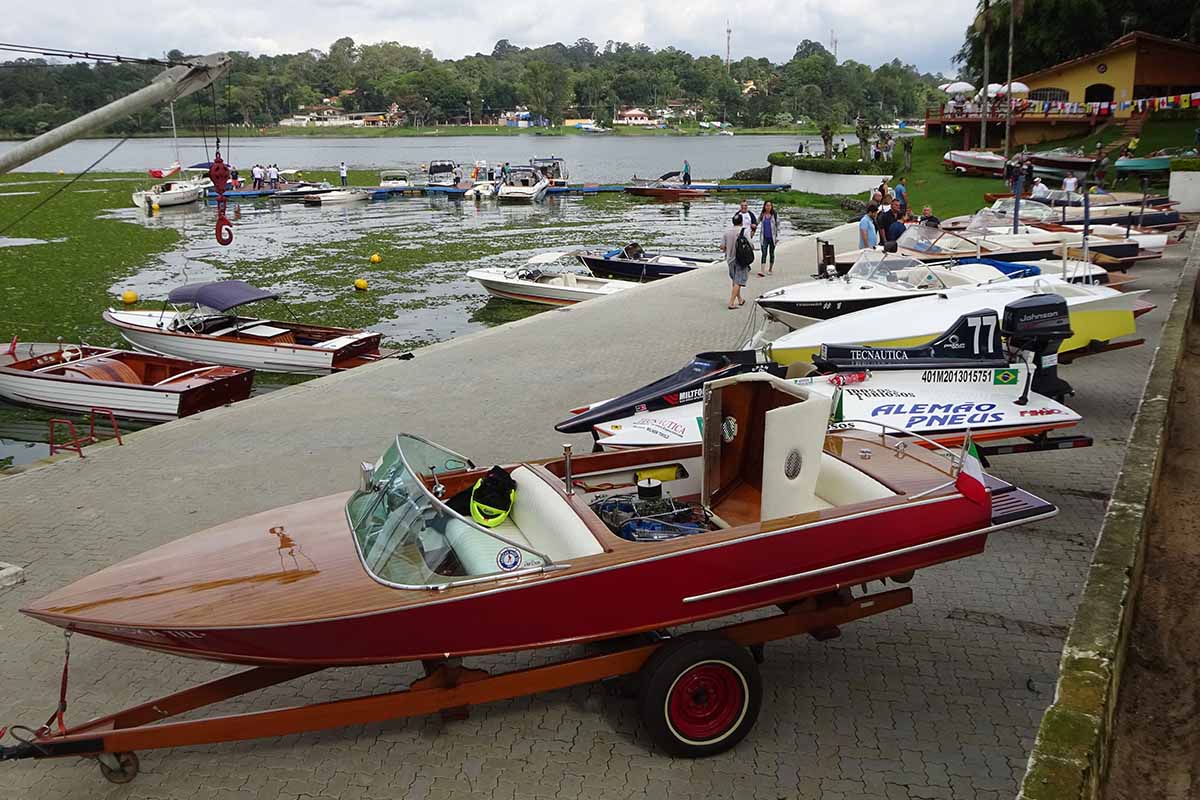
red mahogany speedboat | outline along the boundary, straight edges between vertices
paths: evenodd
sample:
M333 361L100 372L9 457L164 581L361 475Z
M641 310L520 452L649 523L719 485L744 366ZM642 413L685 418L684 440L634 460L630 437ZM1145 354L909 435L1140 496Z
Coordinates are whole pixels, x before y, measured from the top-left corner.
M912 601L908 588L857 598L847 588L890 577L905 583L917 569L982 552L989 532L1056 514L1055 506L973 469L975 458L905 446L890 437L862 431L827 431L832 399L759 372L707 384L702 444L565 457L504 467L516 487L510 516L491 528L453 510L486 473L461 456L417 437L400 434L375 465L364 465L362 488L251 516L187 537L96 573L29 605L23 612L72 631L158 651L260 667L168 699L167 716L325 667L422 660L431 674L405 692L338 703L360 704L302 719L294 709L241 716L237 724L204 728L213 719L153 726L148 704L58 735L47 731L26 750L0 748L0 757L117 753L147 747L279 734L458 707L633 672L642 674L643 717L661 747L680 755L704 755L732 747L754 724L761 687L745 647L798 632L830 633L840 624ZM784 610L775 617L496 677L461 667L460 657L626 637L771 606ZM123 761L110 759L106 775L123 775Z

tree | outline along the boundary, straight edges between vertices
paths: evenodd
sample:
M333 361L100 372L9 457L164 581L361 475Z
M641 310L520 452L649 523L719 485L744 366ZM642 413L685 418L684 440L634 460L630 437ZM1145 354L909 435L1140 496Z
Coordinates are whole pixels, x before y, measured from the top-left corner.
M814 116L814 121L818 128L823 144L825 158L833 158L833 138L845 122L847 111L845 105L838 100L832 103L822 104Z

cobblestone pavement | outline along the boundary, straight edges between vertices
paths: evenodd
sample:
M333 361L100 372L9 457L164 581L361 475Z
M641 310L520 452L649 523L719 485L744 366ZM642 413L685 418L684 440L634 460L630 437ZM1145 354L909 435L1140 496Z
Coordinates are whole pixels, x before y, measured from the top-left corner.
M127 787L106 784L92 763L69 760L0 764L7 797L217 798L688 798L1012 798L1041 714L1050 699L1061 647L1183 255L1137 266L1138 283L1160 307L1139 322L1149 345L1081 360L1063 370L1096 445L1092 449L997 458L992 471L1060 504L1056 520L997 534L984 555L920 572L914 605L848 626L841 638L824 643L801 637L767 647L763 715L747 740L730 752L704 761L673 760L653 751L637 724L634 705L610 684L590 685L474 709L468 721L446 722L433 717L268 740L141 753L142 773ZM0 722L40 723L55 705L62 654L61 632L16 613L21 604L96 569L210 524L353 485L355 464L376 454L397 429L422 433L486 461L552 453L562 438L550 427L569 407L658 376L700 350L734 345L750 314L725 310L726 279L716 271L649 285L619 302L601 300L418 352L415 360L373 366L132 435L126 447L98 447L77 459L0 480L0 559L27 567L27 583L0 591ZM80 721L231 671L229 667L160 656L76 636L72 643L70 720ZM333 670L220 707L225 711L310 702L400 688L416 675L408 666ZM811 244L795 245L781 265L792 280L811 271ZM554 652L474 660L483 667L521 666L552 659Z

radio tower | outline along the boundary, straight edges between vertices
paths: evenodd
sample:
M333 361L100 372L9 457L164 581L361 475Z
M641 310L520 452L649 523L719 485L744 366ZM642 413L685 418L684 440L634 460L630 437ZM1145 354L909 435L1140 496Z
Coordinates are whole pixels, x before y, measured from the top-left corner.
M726 57L725 61L727 72L728 74L730 70L731 56L731 35L732 31L729 19L727 17L727 23L726 32L727 36L726 49Z
M832 54L834 57L836 63L838 40L835 31L831 28L830 42Z

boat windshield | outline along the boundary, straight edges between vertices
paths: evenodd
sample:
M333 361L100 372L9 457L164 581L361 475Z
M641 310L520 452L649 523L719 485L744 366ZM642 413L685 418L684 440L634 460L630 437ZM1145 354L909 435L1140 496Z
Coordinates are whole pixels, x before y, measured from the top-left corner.
M469 461L459 455L418 437L400 433L375 465L375 490L355 492L347 504L347 514L363 564L373 577L384 583L399 588L436 588L490 576L511 575L550 564L549 558L504 539L503 526L489 531L453 511L427 487L421 478L461 472L473 467Z
M861 279L885 285L890 288L904 290L939 290L946 287L939 277L925 264L914 258L900 254L882 253L878 251L865 251L848 272L848 277Z
M966 231L973 233L992 233L994 228L1002 232L1010 230L1012 226L1012 220L991 208L985 208L973 215L966 227Z
M1059 214L1054 208L1038 201L1023 199L1020 204L1019 215L1021 219L1037 221L1044 221L1057 219ZM1002 198L995 201L991 210L1002 216L1006 217L1010 222L1016 209L1016 202L1014 198Z

